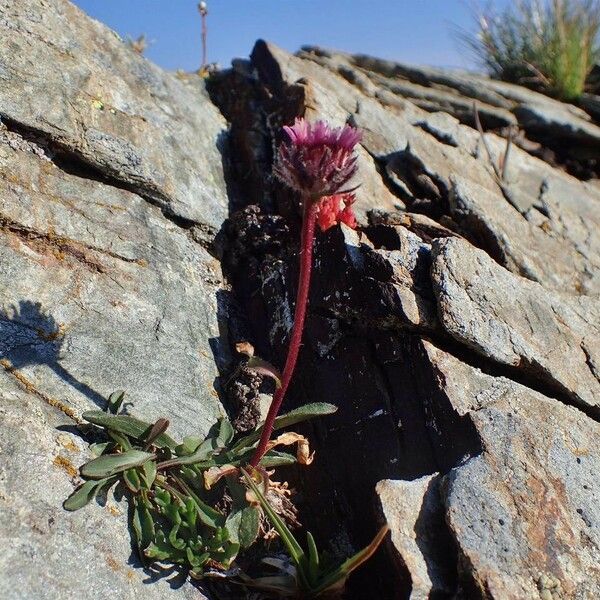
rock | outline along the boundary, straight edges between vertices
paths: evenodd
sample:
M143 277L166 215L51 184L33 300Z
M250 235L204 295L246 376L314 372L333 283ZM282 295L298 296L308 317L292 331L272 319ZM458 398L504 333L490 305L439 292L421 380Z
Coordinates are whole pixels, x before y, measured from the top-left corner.
M521 126L530 131L541 132L547 136L550 132L560 138L571 139L584 144L597 145L600 141L600 127L583 119L576 117L561 105L557 105L541 104L523 104L515 109L515 114Z
M563 162L572 172L584 174L585 178L597 177L599 171L598 154L600 128L591 121L596 111L593 100L582 99L582 108L564 103L523 87L504 82L492 80L484 76L468 72L409 65L362 55L354 55L307 46L297 55L308 61L315 62L341 76L361 89L365 95L373 97L392 109L409 110L413 104L429 112L445 111L468 125L475 126L474 101L484 128L501 130L518 125L523 128L529 139L520 144L526 148L536 147L531 142L539 142L552 151L538 153L546 160Z
M577 410L503 377L490 376L424 341L424 349L437 375L436 380L447 401L461 414L468 415L481 439L481 453L453 469L441 479L441 502L452 537L458 549L458 574L461 587L466 594L489 598L527 598L548 597L595 598L600 590L600 573L595 558L600 548L599 489L594 476L600 456L595 441L600 431L600 425Z
M0 45L2 126L0 130L0 392L0 525L1 537L9 542L0 559L0 597L13 599L104 598L112 594L124 598L200 597L189 582L175 592L165 579L151 586L132 552L127 525L127 506L110 498L105 508L93 504L76 513L66 513L61 506L78 481L77 468L89 458L86 441L75 427L83 411L103 406L107 395L117 389L125 389L130 412L147 420L168 416L174 436L202 434L223 412L215 387L219 369L229 359L216 318L224 311L226 292L219 262L209 253L211 234L221 226L228 203L217 143L226 123L205 95L196 93L129 50L114 34L63 0L55 2L3 2L0 6L0 25L4 43Z
M478 596L494 598L530 598L539 597L594 598L600 593L600 573L596 558L600 548L598 499L600 495L595 475L600 458L595 441L600 433L600 426L580 412L521 388L516 397L506 395L501 401L473 414L472 418L485 449L481 455L453 471L444 480L443 493L448 523L459 548L459 570Z
M498 265L485 253L470 246L466 241L456 238L434 240L432 278L442 327L456 340L495 362L512 367L548 386L594 414L599 415L600 389L600 347L598 343L598 331L600 324L600 307L595 299L584 296L568 296L546 290L539 284L512 274Z
M598 277L600 262L600 254L596 237L590 233L599 227L597 206L600 199L592 190L583 190L579 182L568 182L566 193L556 193L555 187L563 180L555 177L547 180L539 200L530 195L520 193L519 198L531 198L531 206L522 205L521 212L510 204L500 191L493 192L458 174L452 177L453 184L450 196L450 210L452 217L490 252L495 259L511 271L538 282L551 289L567 291L576 294L585 293L595 295L600 291L600 281ZM510 185L508 189L520 190L517 186ZM556 205L550 209L550 201L555 201Z
M28 391L11 375L2 369L0 376L0 435L2 439L0 455L0 529L5 545L0 562L0 596L12 600L52 600L77 597L100 599L116 595L129 599L143 597L152 600L161 600L174 597L188 600L205 598L196 588L176 576L174 581L156 577L142 569L129 541L127 507L124 502L116 502L111 495L103 507L93 503L74 513L65 513L61 504L73 490L77 477L77 467L90 458L85 441L71 432L73 422L55 407L48 405L32 388ZM45 394L44 387L39 387L38 394Z
M447 533L444 522L444 512L439 493L439 478L436 474L409 481L382 480L377 484L376 491L382 506L383 515L391 529L391 542L410 572L412 588L410 596L412 600L426 599L438 595L451 596L456 589L455 568L453 561L453 541Z
M4 0L0 5L0 37L11 42L0 45L0 69L2 84L0 91L0 118L19 127L40 133L71 161L75 158L81 164L150 199L171 215L185 219L215 233L226 216L227 208L219 147L227 125L200 86L189 87L130 50L116 34L98 22L87 18L83 12L66 0L53 2ZM23 80L25 72L28 78L25 88Z

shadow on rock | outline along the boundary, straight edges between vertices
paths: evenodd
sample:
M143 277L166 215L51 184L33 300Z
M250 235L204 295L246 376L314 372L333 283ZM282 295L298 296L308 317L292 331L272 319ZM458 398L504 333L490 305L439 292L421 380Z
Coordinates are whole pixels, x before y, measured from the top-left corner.
M5 367L10 367L17 370L36 365L46 365L59 377L97 405L103 409L106 402L103 396L75 377L61 365L61 349L63 345L65 333L62 326L49 314L44 312L40 303L27 300L21 300L18 306L12 306L10 310L0 310L0 359Z

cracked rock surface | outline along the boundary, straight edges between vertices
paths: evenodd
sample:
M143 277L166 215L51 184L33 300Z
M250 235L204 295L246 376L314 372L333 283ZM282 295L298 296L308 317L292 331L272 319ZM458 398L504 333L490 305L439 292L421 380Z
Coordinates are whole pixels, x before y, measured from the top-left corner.
M259 356L281 367L285 359L298 274L299 213L296 198L271 178L271 163L283 126L299 116L351 123L362 129L357 197L359 231L338 227L317 236L309 310L302 350L285 408L320 399L338 404L339 412L303 427L317 453L312 466L281 472L294 488L301 520L335 556L345 556L367 543L385 518L393 531L383 550L351 578L347 598L481 598L584 599L600 597L599 429L600 373L600 189L597 178L600 135L594 112L557 102L526 89L476 76L305 47L295 56L259 40L249 56L205 82L167 74L127 48L116 35L64 0L0 0L0 497L0 538L8 540L0 560L0 597L12 599L204 597L189 583L150 580L131 552L124 506L110 497L106 504L66 514L60 506L78 480L77 469L89 456L77 426L81 412L96 407L115 389L126 389L133 413L170 418L174 436L203 433L223 411L249 427L259 416L265 392L259 377L240 369L233 351L236 342L250 342ZM504 156L509 127L514 137L501 182L491 166ZM491 159L474 124L473 100L477 101Z
M231 122L241 154L233 155L234 170L257 173L247 197L254 217L247 225L237 215L227 271L251 322L255 322L253 343L280 365L284 358L297 274L297 211L290 199L260 168L264 148L280 140L275 123L301 115L348 121L364 130L362 146L375 161L377 171L363 164L359 197L361 232L343 228L318 236L305 341L288 406L325 396L339 405L339 412L308 430L318 449L314 465L296 475L304 521L327 539L357 547L373 535L375 520L385 518L393 528L388 551L352 578L351 597L376 597L573 598L596 597L600 580L593 557L598 555L597 487L590 478L597 456L593 441L598 431L599 294L598 279L600 197L595 180L583 181L574 165L558 168L541 145L531 128L521 132L513 144L503 182L499 181L473 122L472 99L477 98L485 128L491 160L498 161L507 147L500 128L516 123L519 105L540 103L591 132L596 127L590 115L517 87L437 70L419 69L312 48L292 56L259 40L248 63L213 80L211 94ZM426 104L407 91L412 84L436 93L439 85L462 106ZM289 243L270 244L272 213L284 215L290 227ZM247 238L249 230L266 243L240 253L238 240ZM371 503L374 486L381 502L379 516ZM388 202L390 192L402 201L404 207ZM256 123L257 105L266 117ZM373 198L383 181L387 191ZM252 122L252 136L242 132Z
M218 229L226 214L227 198L217 141L227 124L199 86L195 92L130 51L112 32L90 19L68 2L0 2L0 107L0 492L0 536L7 544L0 560L0 597L14 599L138 597L162 599L174 593L166 579L148 586L148 574L140 568L127 533L126 505L110 500L104 508L93 504L76 513L66 513L61 506L78 481L77 468L89 458L87 446L74 427L83 411L103 407L106 396L117 389L126 390L131 412L149 420L168 415L175 436L204 433L223 411L214 384L222 357L218 319L218 295L225 289L219 262L209 252L204 232ZM175 593L184 598L199 598L199 592L187 583Z

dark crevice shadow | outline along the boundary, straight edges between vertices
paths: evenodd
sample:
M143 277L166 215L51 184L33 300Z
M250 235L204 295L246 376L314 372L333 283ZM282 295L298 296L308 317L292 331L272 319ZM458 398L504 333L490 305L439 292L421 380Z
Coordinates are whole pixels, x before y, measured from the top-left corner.
M21 300L18 306L12 306L10 310L0 310L0 359L10 364L12 368L19 370L29 366L38 365L44 365L50 368L60 378L90 400L100 408L104 408L106 401L104 397L86 384L80 381L61 364L61 351L65 338L61 325L57 323L53 316L43 311L41 302L36 302L29 300Z

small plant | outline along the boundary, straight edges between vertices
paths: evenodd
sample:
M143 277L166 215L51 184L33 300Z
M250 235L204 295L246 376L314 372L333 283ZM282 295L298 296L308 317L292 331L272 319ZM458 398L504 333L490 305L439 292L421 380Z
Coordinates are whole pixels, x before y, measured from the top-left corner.
M275 176L293 190L299 193L302 207L302 227L300 247L300 270L294 318L288 352L281 378L281 382L276 391L268 413L260 440L250 464L256 467L266 451L273 424L281 406L292 377L298 357L307 308L312 264L312 254L316 223L323 232L338 223L344 223L354 229L357 225L352 209L355 197L351 190L343 190L353 177L357 170L354 148L361 138L360 131L347 125L338 129L333 129L321 121L312 124L303 119L296 119L294 127L284 127L288 140L280 145L273 171Z
M132 528L141 558L147 563L164 563L181 565L195 578L202 578L208 569L227 569L240 550L253 544L259 535L260 510L247 500L244 487L239 480L239 466L246 464L260 435L261 428L237 438L229 421L223 418L213 426L205 438L187 437L179 444L166 433L169 423L163 418L152 425L129 415L118 414L124 397L121 391L109 396L107 411L91 411L84 413L83 418L103 432L106 440L91 446L94 458L79 469L84 481L64 503L64 508L70 511L80 509L98 496L117 484L132 504ZM288 432L273 441L260 463L260 469L298 463L298 456L275 450L275 446L299 443L300 462L304 462L306 439ZM317 416L331 414L337 409L331 404L317 403L304 406L278 418L273 428L277 430ZM213 508L221 503L226 509Z
M282 561L269 561L272 566L279 567L283 573L279 576L252 580L252 584L258 587L265 587L286 597L313 598L342 591L350 574L373 555L390 529L387 525L383 526L369 545L340 564L335 562L326 554L319 553L313 535L307 531L307 551L303 549L281 517L275 512L251 475L243 470L246 482L279 535L289 554L293 563L292 570Z
M600 29L600 4L595 0L518 0L498 15L488 11L480 15L476 34L462 36L493 77L528 86L567 101L575 100L584 92L586 80L594 64L600 56L598 33Z
M135 52L140 55L144 54L150 44L144 33L143 33L134 39L128 35L126 39L126 44Z

